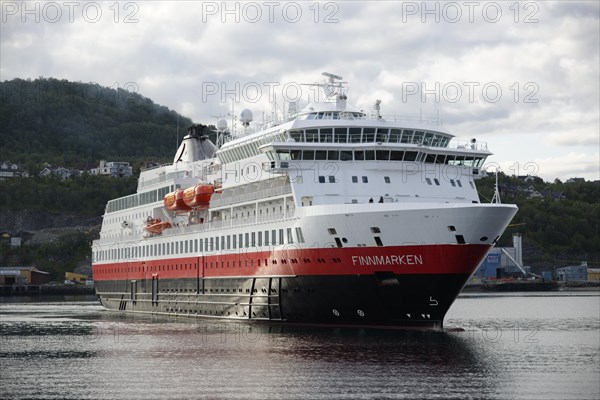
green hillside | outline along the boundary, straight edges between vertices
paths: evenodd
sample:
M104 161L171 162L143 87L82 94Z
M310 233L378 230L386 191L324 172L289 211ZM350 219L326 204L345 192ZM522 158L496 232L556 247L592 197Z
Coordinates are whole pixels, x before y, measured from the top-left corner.
M526 182L516 177L499 174L499 185L502 202L516 204L520 209L500 241L499 246L510 245L513 232L523 234L524 263L536 267L549 267L571 265L584 261L594 267L600 266L600 182L581 181L570 183L557 181L550 183L537 178L532 182ZM495 177L488 177L478 181L477 184L482 202L489 202L494 193Z
M151 100L140 95L123 89L112 89L95 84L74 82L49 78L32 80L15 79L0 83L1 102L0 113L0 153L2 159L27 166L32 169L45 162L66 167L76 167L96 164L101 159L136 162L144 160L166 160L172 157L176 148L178 116L176 112L156 104ZM193 121L188 118L179 116L180 136Z

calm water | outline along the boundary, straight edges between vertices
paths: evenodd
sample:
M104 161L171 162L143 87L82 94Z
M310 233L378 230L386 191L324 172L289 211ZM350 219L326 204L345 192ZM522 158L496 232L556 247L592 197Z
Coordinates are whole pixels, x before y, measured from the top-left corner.
M464 328L461 332L436 333L355 329L299 328L203 320L171 319L121 315L106 311L93 301L30 302L13 303L4 298L0 307L0 399L191 399L195 398L234 399L260 398L271 399L455 398L462 399L600 399L600 296L596 293L558 293L550 295L489 295L460 297L446 318L446 328Z

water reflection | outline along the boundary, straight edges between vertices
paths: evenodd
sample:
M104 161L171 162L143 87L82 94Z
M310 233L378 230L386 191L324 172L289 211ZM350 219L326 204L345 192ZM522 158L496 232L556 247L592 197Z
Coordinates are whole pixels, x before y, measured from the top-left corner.
M588 316L579 309L572 312L569 299L566 309L541 314L541 303L530 313L512 319L506 310L495 318L474 309L472 300L461 302L449 321L467 330L453 333L337 328L321 328L186 318L174 318L108 312L93 303L1 304L0 309L0 384L3 398L104 398L108 399L253 398L309 399L416 398L596 398L600 395L598 331L590 328L598 322L595 310ZM504 310L517 300L496 299L488 302L490 307ZM530 299L522 304L532 307Z

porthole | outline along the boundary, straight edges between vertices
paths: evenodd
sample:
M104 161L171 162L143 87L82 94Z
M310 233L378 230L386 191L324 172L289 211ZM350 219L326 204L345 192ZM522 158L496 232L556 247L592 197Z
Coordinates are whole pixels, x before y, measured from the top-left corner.
M480 241L484 242L488 240L488 237L486 236L482 236L480 239Z

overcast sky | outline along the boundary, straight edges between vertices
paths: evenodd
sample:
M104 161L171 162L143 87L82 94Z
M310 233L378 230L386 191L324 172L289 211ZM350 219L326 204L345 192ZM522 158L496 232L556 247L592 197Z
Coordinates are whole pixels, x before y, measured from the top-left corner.
M230 113L232 98L239 97L234 112L250 107L258 121L272 109L268 102L275 95L279 101L315 95L308 87L297 84L319 81L324 70L342 76L349 86L348 102L368 112L379 98L383 115L440 115L444 126L460 139L476 138L495 153L487 162L500 164L505 173L523 175L530 173L548 180L584 177L589 180L600 180L600 73L599 68L600 2L546 2L422 2L376 1L286 2L274 1L240 2L40 2L2 1L0 79L51 77L130 89L202 123L216 123L213 116Z

